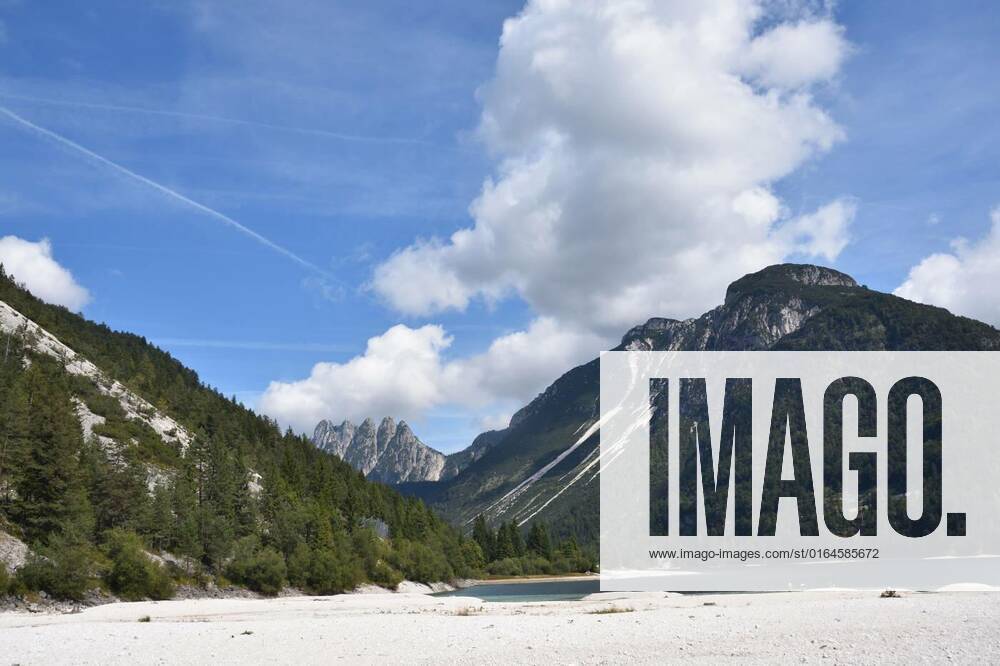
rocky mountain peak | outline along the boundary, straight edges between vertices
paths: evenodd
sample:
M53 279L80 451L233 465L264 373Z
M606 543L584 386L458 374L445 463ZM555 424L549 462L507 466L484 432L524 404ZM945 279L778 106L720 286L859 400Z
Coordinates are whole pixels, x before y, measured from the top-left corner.
M358 427L346 419L337 427L328 420L323 420L317 425L313 435L313 441L316 446L337 455L371 479L387 483L397 483L421 481L435 481L439 479L445 466L446 456L422 443L403 420L397 423L392 417L384 417L376 427L374 419L366 418Z
M772 292L780 289L795 291L804 286L838 287L855 288L859 286L853 278L842 272L822 266L807 264L777 264L747 275L735 281L727 288L725 304L729 305L743 296L765 290Z
M827 289L855 289L859 286L854 279L844 273L825 267L802 264L782 264L769 267L736 280L728 287L724 304L695 319L680 320L665 318L653 318L627 332L618 348L625 350L699 350L722 349L739 350L768 349L780 339L794 332L819 311L822 301L831 294Z

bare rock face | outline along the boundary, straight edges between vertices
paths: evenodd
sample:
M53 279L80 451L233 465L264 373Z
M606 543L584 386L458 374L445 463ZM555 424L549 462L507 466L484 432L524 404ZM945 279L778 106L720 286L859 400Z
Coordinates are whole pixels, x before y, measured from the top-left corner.
M724 304L696 318L681 321L671 319L655 318L631 329L622 339L621 348L627 350L695 351L700 350L762 350L771 348L776 342L800 329L832 297L829 288L810 293L809 287L838 287L848 290L858 289L856 281L848 275L832 269L811 265L782 264L742 277L728 287Z
M436 481L440 479L446 462L446 456L422 443L403 420L397 424L391 417L386 417L376 427L372 419L368 418L357 426L346 420L337 426L326 420L321 421L314 431L313 442L319 448L335 454L370 479L391 484L422 481Z
M13 536L0 530L0 567L4 568L8 573L12 573L24 565L30 552L28 547L25 543Z

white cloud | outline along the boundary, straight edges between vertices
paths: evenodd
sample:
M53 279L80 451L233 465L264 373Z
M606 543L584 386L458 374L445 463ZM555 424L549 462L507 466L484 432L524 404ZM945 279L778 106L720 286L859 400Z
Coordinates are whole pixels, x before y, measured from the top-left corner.
M744 62L745 72L754 77L763 85L786 88L797 88L833 78L837 73L847 53L842 27L826 20L779 25L751 42Z
M1000 281L1000 205L991 211L991 227L986 236L974 243L960 237L952 242L952 252L931 254L911 269L905 282L894 291L895 295L915 301L944 307L956 313L985 321L1000 327L1000 294L995 287Z
M325 418L357 420L388 415L417 421L430 410L445 405L496 408L498 403L520 402L541 390L562 372L593 355L601 342L588 334L560 329L552 320L535 320L527 330L500 337L483 354L450 361L443 356L452 340L441 326L427 325L417 328L398 325L369 340L364 353L344 363L317 363L307 379L290 382L272 382L259 401L259 408L279 421L309 433L319 420ZM488 424L494 427L510 415L495 411Z
M849 227L855 216L857 207L854 201L847 199L839 199L823 206L814 213L803 215L781 226L777 235L784 237L791 252L823 258L833 262L849 242Z
M577 364L595 357L606 341L585 331L561 326L552 318L540 318L532 322L526 331L514 332L495 339L484 353L447 363L445 375L454 401L473 405L490 403L499 400L513 400L522 403L542 390L560 375Z
M53 258L51 244L47 237L35 243L10 235L0 238L0 261L8 274L12 275L18 282L22 283L37 297L47 302L64 306L72 310L81 310L91 299L88 290L77 283L70 272Z
M261 410L282 422L308 432L322 418L345 418L356 419L394 415L404 417L423 412L442 401L440 352L450 345L451 339L440 326L429 325L414 329L398 324L379 336L369 339L365 353L345 363L317 363L307 379L290 383L272 382L259 401Z
M479 134L498 160L497 170L470 208L475 224L444 239L422 240L399 251L374 270L373 289L399 312L423 316L449 309L462 310L477 297L488 302L517 293L541 316L610 337L650 316L694 316L719 301L730 280L795 254L833 260L844 246L853 205L839 200L793 220L771 186L843 138L843 132L810 95L810 87L833 78L849 49L839 25L795 2L801 11L769 16L763 4L736 0L658 1L534 0L504 25L495 76L479 93L483 107Z
M260 402L263 411L306 431L320 419L390 415L413 419L445 404L477 408L493 427L572 365L592 358L627 328L652 316L696 315L718 302L731 279L791 256L836 258L847 242L855 203L841 198L801 215L792 214L775 193L774 184L843 138L843 132L811 96L811 87L834 78L849 49L841 28L810 2L678 1L531 0L520 14L505 23L494 77L480 92L482 114L478 133L497 161L497 168L469 209L475 223L446 238L418 239L375 268L371 288L398 311L419 316L467 308L475 299L491 303L515 294L528 302L537 317L526 330L498 337L484 353L465 358L446 358L451 339L442 328L397 326L370 341L366 353L344 364L319 363L304 381L272 384Z

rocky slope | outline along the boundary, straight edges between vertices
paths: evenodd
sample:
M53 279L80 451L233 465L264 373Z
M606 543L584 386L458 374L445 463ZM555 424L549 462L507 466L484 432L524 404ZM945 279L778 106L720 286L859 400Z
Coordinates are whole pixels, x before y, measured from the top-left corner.
M489 449L501 439L499 431L490 431L480 434L468 448L447 456L421 442L403 420L396 424L391 417L385 417L376 428L372 418L367 418L359 426L346 419L339 425L323 419L315 428L312 440L318 448L336 455L372 480L390 484L433 482L448 480L482 457Z
M16 334L26 336L32 341L32 348L59 361L69 374L84 377L90 380L101 394L116 399L129 420L139 421L148 426L166 442L177 444L183 452L192 440L191 434L173 419L114 379L109 377L90 361L78 354L46 330L4 302L0 300L0 332L5 337ZM102 417L92 414L82 401L78 401L77 408L83 430L88 435L94 424L103 421Z
M345 419L339 426L323 420L316 427L312 440L318 448L333 453L372 480L392 484L417 481L438 481L446 464L446 456L422 443L414 434L405 421L395 422L391 417L385 417L376 428L372 419L366 419L358 426Z
M54 335L4 302L0 300L0 335L9 342L12 336L20 336L30 341L29 346L36 352L51 357L60 363L68 374L78 377L91 385L98 394L114 400L120 407L122 418L146 428L164 445L175 447L183 455L193 438L189 430L118 381L110 377L93 363L62 342ZM123 437L115 438L95 432L95 427L106 424L106 417L94 413L83 399L73 397L74 407L85 438L94 438L117 464L124 464L124 451L136 443ZM145 461L144 466L148 486L151 491L164 482L171 472L160 465Z
M813 265L775 265L730 284L723 304L697 318L682 320L655 318L626 332L618 350L1000 350L1000 332L989 325L859 286L849 275ZM557 535L574 534L583 541L595 542L598 534L598 428L599 362L595 359L564 374L512 418L509 428L489 434L494 446L454 477L442 483L404 486L404 490L423 497L457 522L467 524L481 511L492 521L513 519L521 523L540 518L550 523Z

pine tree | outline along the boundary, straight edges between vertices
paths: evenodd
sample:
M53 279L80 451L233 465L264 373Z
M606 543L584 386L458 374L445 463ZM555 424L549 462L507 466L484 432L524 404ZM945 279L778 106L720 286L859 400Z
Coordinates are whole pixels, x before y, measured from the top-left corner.
M526 549L524 540L520 530L516 522L512 520L508 524L509 538L516 557L523 557L526 553Z
M26 372L27 392L27 408L21 476L16 482L16 497L10 510L31 540L44 540L47 536L71 527L83 535L91 531L93 518L79 464L83 441L79 423L72 409L68 393L60 381L61 377L52 371L49 363L36 360Z
M475 519L472 533L473 539L479 546L486 561L489 562L497 559L496 536L487 524L484 516L480 514Z
M174 478L170 491L171 508L174 518L170 524L169 545L167 549L197 559L202 556L201 540L199 531L198 516L198 504L196 488L194 480L194 467L187 461Z
M536 521L532 525L530 529L526 545L527 550L541 557L551 560L553 555L551 540L547 528L544 523L540 521Z
M10 359L3 362L0 373L0 507L9 508L22 465L21 455L24 451L25 432L28 420L28 400L21 361L21 353L18 348ZM8 350L10 339L8 335Z
M501 523L497 531L496 544L496 559L503 559L516 557L517 553L511 531L508 523Z
M147 515L147 519L142 526L141 532L146 535L150 545L157 551L166 551L171 544L172 534L175 528L173 526L175 519L172 507L172 492L166 483L160 483L155 488Z
M92 442L84 447L84 469L88 479L89 493L94 509L96 523L95 527L98 534L110 529L138 530L142 522L148 522L149 499L145 469L141 464L127 464L111 461L99 443Z

